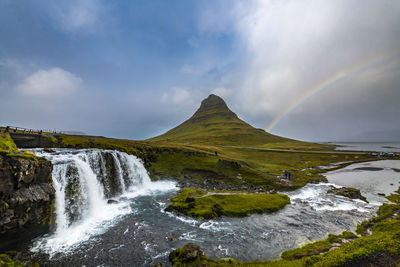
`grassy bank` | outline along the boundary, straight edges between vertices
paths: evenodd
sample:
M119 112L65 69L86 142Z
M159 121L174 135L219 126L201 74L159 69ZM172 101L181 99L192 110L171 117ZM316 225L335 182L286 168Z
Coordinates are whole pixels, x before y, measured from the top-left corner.
M37 157L32 153L28 151L21 152L17 147L14 142L11 138L9 134L10 133L6 133L2 132L1 134L0 132L0 153L4 154L9 157L16 157L37 160Z
M219 191L209 192L196 188L187 188L181 190L177 196L171 199L171 204L167 209L168 211L172 211L195 217L202 219L209 219L222 216L235 217L244 217L252 214L269 213L282 209L285 205L290 204L290 200L288 196L281 194L253 193L254 194L240 192L224 191Z
M15 144L8 133L0 133L0 152L14 153L18 153L19 151Z
M365 153L346 153L334 151L274 151L235 147L187 144L182 144L163 142L137 141L88 136L57 135L57 142L53 144L56 147L87 148L114 149L134 155L142 159L153 180L172 179L182 183L186 187L199 187L207 189L254 191L255 189L266 190L274 189L279 190L293 190L311 182L325 181L324 170L312 168L339 162L355 162L377 159ZM280 179L285 170L290 171L292 177L291 181Z

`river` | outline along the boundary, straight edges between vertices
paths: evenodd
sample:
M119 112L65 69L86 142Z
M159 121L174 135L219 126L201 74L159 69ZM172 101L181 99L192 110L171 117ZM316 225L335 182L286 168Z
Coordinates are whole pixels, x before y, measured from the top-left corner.
M374 186L367 187L360 177L372 175L390 177L385 182L385 187L377 191L388 194L398 188L400 177L400 172L396 171L399 161L372 162L367 165L351 165L342 170L326 173L329 183L311 184L292 192L287 193L292 203L276 213L250 216L245 218L223 218L207 221L180 216L164 211L170 198L177 194L178 189L173 181L151 182L139 158L121 152L93 149L74 150L68 149L59 149L51 153L36 148L35 153L52 161L54 166L53 175L54 185L56 189L56 226L53 232L37 239L25 246L24 254L45 265L128 266L147 266L160 262L168 266L168 255L174 249L182 246L188 242L195 242L203 248L206 254L213 258L230 257L243 261L277 259L282 251L294 248L307 242L322 239L329 233L338 234L345 230L354 230L358 223L375 215L377 209L384 199L378 196ZM360 200L353 200L327 193L331 187L348 186L354 176L358 181L350 185L360 188L371 203L366 203ZM371 177L367 183L375 180Z

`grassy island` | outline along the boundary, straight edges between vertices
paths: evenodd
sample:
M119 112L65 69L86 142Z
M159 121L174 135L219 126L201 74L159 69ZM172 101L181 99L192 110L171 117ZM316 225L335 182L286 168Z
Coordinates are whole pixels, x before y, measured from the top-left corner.
M285 205L290 204L290 200L288 196L281 194L255 193L248 193L233 191L207 191L196 188L187 188L181 190L177 196L171 199L171 204L167 209L168 211L172 211L195 217L202 219L209 219L222 216L235 217L241 217L248 216L252 214L269 213L282 209Z

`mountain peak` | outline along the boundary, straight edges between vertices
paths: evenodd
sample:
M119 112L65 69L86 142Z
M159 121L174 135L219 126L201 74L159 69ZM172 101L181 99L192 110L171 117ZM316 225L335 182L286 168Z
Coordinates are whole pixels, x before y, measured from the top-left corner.
M243 121L233 112L229 108L223 99L217 95L211 94L201 102L199 109L187 120L176 127L159 136L149 139L151 141L163 141L181 143L185 143L204 144L211 145L215 144L220 145L244 145L249 146L262 145L268 143L286 142L288 139L273 135L268 133L263 130L255 128Z
M220 97L216 95L212 94L210 94L207 98L202 101L200 107L197 112L202 112L215 109L224 109L228 108L224 100Z

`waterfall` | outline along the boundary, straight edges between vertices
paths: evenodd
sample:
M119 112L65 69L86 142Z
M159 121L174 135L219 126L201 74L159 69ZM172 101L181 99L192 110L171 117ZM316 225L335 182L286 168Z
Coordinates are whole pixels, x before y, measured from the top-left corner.
M55 211L56 215L56 222L54 234L37 242L33 250L44 250L50 253L68 248L88 239L92 236L103 232L117 220L118 216L130 213L131 209L129 200L140 195L148 195L155 192L172 190L176 188L175 183L171 182L151 182L146 170L140 159L126 153L111 150L89 149L74 150L70 149L58 149L50 153L41 149L33 151L39 156L45 157L53 163L53 185L56 191Z

